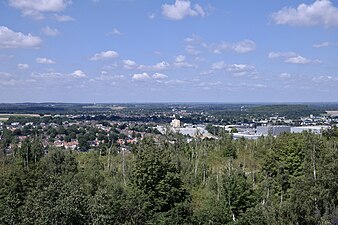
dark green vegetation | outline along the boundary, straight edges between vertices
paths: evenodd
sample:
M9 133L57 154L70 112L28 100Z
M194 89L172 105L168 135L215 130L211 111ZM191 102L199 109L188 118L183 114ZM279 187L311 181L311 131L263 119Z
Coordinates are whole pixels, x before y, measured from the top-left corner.
M118 151L114 147L82 153L56 149L48 149L48 153L43 151L39 139L24 142L21 147L17 147L14 155L5 155L3 150L7 144L6 139L1 139L0 190L0 225L16 225L65 224L234 224L305 224L338 224L338 132L336 128L326 132L321 136L308 133L296 134L285 134L276 138L270 137L262 138L256 141L233 140L226 133L217 140L197 140L187 143L179 135L169 135L161 139L146 138L138 145L133 147L132 151Z

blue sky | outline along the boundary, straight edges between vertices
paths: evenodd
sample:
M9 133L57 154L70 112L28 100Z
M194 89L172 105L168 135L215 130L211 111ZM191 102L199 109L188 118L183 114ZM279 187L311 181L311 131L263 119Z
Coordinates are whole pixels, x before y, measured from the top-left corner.
M109 0L0 0L0 102L181 102L314 102L338 101L338 1L326 0L308 1L304 0L216 1L171 0L155 1Z

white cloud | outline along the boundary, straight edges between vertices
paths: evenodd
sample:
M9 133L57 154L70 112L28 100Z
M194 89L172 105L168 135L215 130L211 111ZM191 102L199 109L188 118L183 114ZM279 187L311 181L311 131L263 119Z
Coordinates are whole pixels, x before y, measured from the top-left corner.
M111 75L102 74L102 75L96 78L89 80L92 81L113 81L122 80L124 77L124 75L117 75L109 76Z
M215 73L215 71L213 70L207 70L209 71L204 71L200 72L200 75L211 75Z
M231 73L235 76L243 76L249 74L256 73L256 70L254 66L245 64L229 64L231 65L227 65L226 70L227 71Z
M316 48L328 47L330 44L329 42L321 42L323 43L314 44L313 47Z
M212 64L211 69L214 69L212 70L217 69L225 69L227 65L226 65L224 61L218 61L220 62L216 62Z
M58 72L50 71L52 72L42 73L33 73L32 72L31 77L35 78L39 78L50 79L64 78L65 75Z
M306 58L299 55L298 56L292 57L286 59L285 62L295 64L308 64L312 62L312 61Z
M60 22L66 22L73 21L76 20L72 17L67 15L64 15L54 14L54 19Z
M185 61L186 57L183 55L178 55L177 57L176 55L175 62L180 63Z
M110 59L118 57L119 55L116 51L108 50L110 51L105 51L98 53L96 53L92 58L91 56L90 60L95 61L106 59Z
M13 75L9 73L5 72L0 72L0 79L9 78L9 77L13 77Z
M195 46L191 45L187 45L185 49L189 54L194 55L198 55L200 52Z
M43 19L44 17L43 13L52 12L59 12L65 9L72 2L69 0L18 0L9 0L9 5L21 11L22 15L26 16L30 16L36 19Z
M188 37L184 39L185 44L186 44L185 50L191 55L198 55L200 52L199 48L198 50L199 45L204 45L204 43L202 43L202 41L200 37L194 34L190 37Z
M183 55L179 55L175 57L175 63L174 61L173 65L180 68L186 67L189 68L189 67L193 67L195 66L187 62L186 61L186 57Z
M188 0L176 0L174 4L173 5L167 4L162 5L162 14L166 17L172 20L180 20L187 16L205 16L205 13L203 9L200 5L196 4L195 4L193 8L191 6L191 2Z
M5 72L0 72L0 85L5 86L12 85L10 86L14 85L17 85L19 82L20 81L13 78L15 78L12 74Z
M273 13L272 16L273 21L277 24L285 24L293 26L309 26L322 25L326 27L334 26L338 26L338 8L333 6L330 0L316 0L313 4L307 5L303 3L296 8L286 7L277 12Z
M143 65L141 65L137 68L144 70L165 70L169 68L170 66L170 64L164 61L163 61L161 62L160 62L154 65L149 66Z
M137 81L141 81L150 79L150 77L147 73L143 72L145 73L134 74L132 77L133 80Z
M71 75L76 78L79 78L86 77L86 74L81 70L75 70Z
M122 33L116 28L115 28L110 32L107 34L114 35L122 35Z
M258 88L263 89L263 88L267 88L267 85L259 83L240 83L239 86L242 87L246 87L251 89L254 90Z
M37 47L41 44L42 40L39 37L31 35L30 33L26 35L20 32L15 32L8 28L4 26L0 26L0 48L22 48L33 47Z
M152 78L157 79L164 79L168 78L168 76L164 74L158 73L154 73L156 74L153 74Z
M137 67L137 63L135 61L128 59L127 60L123 60L123 67L126 69L135 69Z
M223 42L216 44L212 44L209 46L207 47L214 53L219 54L225 51L226 50L230 49L230 44L229 44L225 42Z
M280 79L283 80L287 80L291 78L292 77L291 74L287 73L283 72L285 73L281 73L279 76Z
M204 73L205 74L210 74L214 73L214 70L222 70L224 69L228 72L235 76L243 76L248 75L253 76L250 78L257 78L256 76L257 72L255 67L251 65L243 64L227 64L223 61L220 61L213 63L210 70Z
M256 43L254 41L250 40L246 40L233 44L232 49L237 52L240 53L246 53L252 51L256 48Z
M150 15L149 13L148 18L152 20L155 19L155 14L153 13L151 14Z
M36 58L36 62L40 64L55 64L56 62L54 60L46 58Z
M51 27L47 26L42 29L42 30L45 35L50 36L56 36L60 34L61 33L57 30L59 29L53 28L49 28Z
M321 61L317 59L311 60L312 59L308 59L294 52L271 52L268 54L268 58L273 59L280 58L284 58L286 63L297 64L306 64L321 63Z
M256 44L255 42L251 40L246 39L244 40L239 42L233 43L221 42L216 44L204 45L210 50L214 53L219 54L225 51L230 50L234 51L238 53L246 53L255 50L256 46Z
M206 14L204 10L199 4L195 4L194 7L195 11L201 16L204 17Z
M29 65L27 64L17 64L17 68L21 70L25 70L29 68Z
M196 87L201 88L205 90L209 90L217 86L222 85L222 82L221 81L217 81L215 82L201 82L196 85Z
M338 81L338 77L329 76L323 75L319 76L316 76L311 79L315 82L327 82Z
M268 54L268 58L272 59L281 57L285 57L288 58L297 56L297 54L293 52L271 52Z
M188 44L198 44L202 42L202 41L201 37L198 36L194 34L191 35L193 36L185 38L184 41Z

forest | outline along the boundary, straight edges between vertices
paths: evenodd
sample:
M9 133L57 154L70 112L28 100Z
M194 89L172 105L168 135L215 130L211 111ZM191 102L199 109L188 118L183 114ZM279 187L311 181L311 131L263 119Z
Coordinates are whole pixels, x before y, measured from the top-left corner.
M14 154L8 155L3 151L8 143L5 138L0 141L0 225L85 224L139 224L194 224L198 225L209 224L253 225L306 224L338 224L338 129L334 127L320 135L309 133L294 134L286 133L276 137L268 136L256 140L232 139L231 134L221 133L218 139L194 139L189 142L181 135L169 133L161 138L147 137L142 142L132 146L131 150L119 150L111 144L104 145L95 151L83 152L52 148L44 149L40 140L36 138L24 142L20 147L16 147Z

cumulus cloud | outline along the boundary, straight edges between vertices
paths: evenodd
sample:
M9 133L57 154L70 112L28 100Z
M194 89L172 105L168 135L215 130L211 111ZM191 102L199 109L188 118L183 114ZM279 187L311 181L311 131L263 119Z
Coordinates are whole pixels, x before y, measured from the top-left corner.
M72 2L69 0L47 0L49 1L43 0L9 0L9 5L12 7L17 9L21 11L22 15L26 16L30 16L36 19L43 19L44 17L43 13L54 12L59 12L65 9Z
M211 69L210 71L206 71L210 74L211 74L215 71L213 70L225 70L225 71L230 73L235 76L243 76L247 75L254 76L257 74L256 68L252 65L244 64L227 64L223 61L219 61L212 64ZM253 76L252 78L254 78Z
M195 46L191 45L187 45L185 49L190 55L198 55L200 52Z
M61 33L57 30L59 29L53 28L49 28L51 27L47 26L42 29L42 30L45 35L50 36L56 36L60 34Z
M168 78L168 76L164 74L158 73L156 73L152 75L152 78L158 80L164 79Z
M212 64L211 69L215 70L218 69L225 69L227 65L226 65L224 61L218 61L220 62L216 62Z
M146 72L143 73L133 74L132 79L136 81L141 81L150 79L150 75L149 77L148 73L144 73Z
M207 45L206 43L205 46L214 53L219 54L225 51L230 50L239 53L247 53L252 51L255 50L256 46L256 44L255 42L251 40L246 39L244 40L239 42L233 43L224 42L224 41L219 43Z
M180 20L188 16L205 16L205 12L203 8L200 5L196 4L192 7L191 2L188 0L176 0L174 4L173 5L167 4L162 5L162 14L166 17L172 20Z
M273 21L277 24L282 24L294 26L311 26L322 25L326 27L334 26L338 26L338 8L334 7L330 0L317 0L312 4L307 5L303 3L296 8L286 7L272 14Z
M55 64L56 62L54 60L46 58L36 58L36 62L40 64Z
M137 68L144 70L158 70L156 71L164 70L168 69L170 66L170 64L164 61L158 63L157 64L148 66L146 65L141 65Z
M183 55L179 55L175 57L175 62L172 64L176 67L183 68L183 67L190 68L188 67L193 67L195 66L191 64L186 61L186 57Z
M27 64L17 64L17 68L21 70L25 70L29 68L29 65Z
M292 57L286 59L285 62L295 64L308 64L312 62L313 61L299 55L298 56Z
M226 66L226 71L229 72L235 76L239 76L252 75L257 73L255 67L251 65L243 64L230 64Z
M240 53L246 53L252 51L256 48L256 43L254 41L250 40L246 40L233 44L232 49L237 52Z
M37 47L41 44L42 40L39 37L31 35L30 33L26 35L20 32L16 32L4 26L0 26L0 48L20 48Z
M127 60L123 60L123 67L126 69L135 69L137 67L137 63L135 61L128 59Z
M110 51L105 51L98 53L97 53L93 56L90 58L90 60L95 61L107 59L112 59L118 57L119 55L116 51L108 50Z
M72 74L71 72L71 76L75 77L76 78L81 78L86 77L86 74L81 70L75 70Z
M271 52L268 54L268 58L272 59L279 58L284 58L284 60L286 63L297 64L306 64L321 63L321 61L317 59L311 60L313 59L308 59L294 52Z

